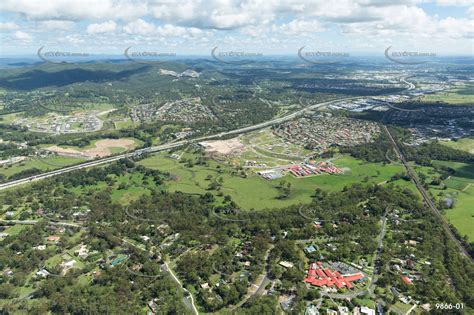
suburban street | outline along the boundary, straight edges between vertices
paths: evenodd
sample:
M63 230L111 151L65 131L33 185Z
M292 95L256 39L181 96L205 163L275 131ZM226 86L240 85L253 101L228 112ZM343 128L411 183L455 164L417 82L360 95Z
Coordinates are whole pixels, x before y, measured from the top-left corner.
M252 286L258 287L257 288L253 293L247 292L246 296L231 310L234 310L240 307L246 303L250 298L261 294L266 285L270 282L270 280L267 276L267 270L266 270L268 263L268 258L272 249L274 248L274 244L271 244L265 255L264 260L265 261L264 272L263 274L259 276L260 280L250 286Z
M349 97L340 99L328 101L312 105L305 108L289 114L285 116L254 125L212 135L192 139L166 143L161 145L138 149L121 154L83 163L76 165L55 170L17 180L12 181L0 184L0 190L6 189L31 182L66 173L73 171L110 163L121 159L131 157L145 153L150 153L163 151L179 147L183 145L213 139L225 137L231 135L235 135L249 132L264 128L290 120L302 115L308 111L332 104L344 100L352 100L362 97Z
M379 263L383 245L383 239L385 234L386 228L387 215L388 209L386 209L384 214L381 219L382 223L381 226L381 230L378 236L376 254L375 254L373 263L374 265L374 270L368 287L368 291L370 295L372 295L374 290L376 281L377 281L377 277L380 271L380 268Z
M6 220L0 219L0 225L13 225L17 224L24 225L34 225L38 223L39 222L44 222L43 220L39 221L40 220ZM81 228L84 227L80 224L75 223L71 222L64 222L48 221L49 224L54 225L60 226L75 227Z
M63 168L24 178L0 184L0 190L4 190L16 186L54 176L77 170L110 163L121 159L131 157L145 153L150 153L163 151L179 147L183 145L213 139L225 137L231 135L237 135L265 128L291 120L315 109L333 104L342 101L357 100L355 99L365 98L362 96L355 97L350 97L327 101L311 105L304 108L283 116L250 126L244 127L229 131L207 136L198 137L193 139L177 141L172 141L164 144L138 149L121 154L91 161L68 167ZM401 78L399 81L407 85L407 90L412 90L416 85L405 80L408 78Z
M474 58L472 47L474 0L346 0L337 2L274 0L106 0L4 0L0 6L2 42L0 56L0 314L294 315L408 315L460 313L474 315L474 142Z

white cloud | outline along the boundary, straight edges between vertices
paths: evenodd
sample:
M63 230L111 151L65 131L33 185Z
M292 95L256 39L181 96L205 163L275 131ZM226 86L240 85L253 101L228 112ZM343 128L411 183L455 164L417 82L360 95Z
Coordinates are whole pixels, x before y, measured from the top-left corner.
M3 23L0 22L0 31L5 30L14 30L19 28L19 26L15 23L11 22L7 22Z
M326 29L316 20L309 21L305 20L296 20L296 19L286 24L283 24L277 27L274 27L273 30L283 33L287 35L302 35L308 33L321 32Z
M109 22L99 23L94 23L87 26L86 32L90 34L94 34L112 32L116 30L117 24L113 21L107 21Z
M467 14L472 18L474 18L474 5L470 7L469 7L467 11Z
M437 5L444 6L465 6L474 5L474 0L437 0Z
M365 34L379 37L372 39L401 40L408 38L416 38L421 39L434 38L438 39L447 38L468 38L472 37L472 29L474 29L474 21L463 18L457 18L449 17L445 19L440 19L436 16L430 16L421 8L414 6L397 6L396 8L386 7L372 8L373 14L380 17L379 20L371 22L355 23L343 26L344 33L352 34Z
M24 40L27 41L32 39L32 38L29 34L22 31L16 31L14 34L16 39L20 40Z
M202 35L204 32L201 30L197 28L190 27L190 28L174 26L170 24L166 24L166 25L158 27L156 30L157 34L158 34L165 37L178 36L180 37L183 36L197 37Z
M17 37L13 31L21 31L19 37L28 38L32 33L36 39L55 44L79 43L96 47L102 45L107 39L107 44L114 43L118 47L125 44L136 45L147 45L154 41L164 45L186 49L190 47L204 47L206 42L224 45L268 48L274 51L281 48L293 49L300 42L308 43L313 40L322 40L329 45L328 38L334 35L334 46L356 45L368 47L380 47L388 42L407 46L414 42L430 44L430 39L450 44L449 49L455 50L459 47L472 46L473 26L470 17L474 17L474 0L339 0L335 1L323 0L172 0L82 0L78 1L62 0L1 0L0 7L3 21L0 25L0 30L12 31L11 38ZM462 6L464 11L454 9L451 17L435 13L443 11L445 6ZM434 2L426 12L420 4ZM113 32L114 36L90 36L90 34L100 34Z
M457 19L449 17L439 21L438 26L438 30L444 37L457 38L465 37L463 38L474 38L474 20L464 19Z
M50 20L54 19L69 20L75 20L90 19L94 20L107 19L115 19L130 20L147 14L147 3L128 0L99 0L101 1L89 0L72 1L68 0L50 0L46 1L38 0L3 0L0 4L0 10L23 14L27 19L38 20Z
M150 35L154 33L156 29L156 27L153 23L149 23L141 19L137 19L136 21L131 22L124 26L124 30L127 34L142 35Z
M167 24L160 26L156 26L155 24L147 22L139 18L138 20L131 22L124 26L124 31L128 34L147 36L178 37L197 37L205 35L205 32L198 28L192 27L187 27L175 26L171 24Z
M271 0L237 1L225 0L189 1L180 0L172 2L157 4L150 4L151 12L155 18L182 26L193 27L207 29L214 29L227 30L239 28L250 25L261 24L267 23L275 18L275 12L280 6L279 1Z
M75 23L71 21L53 20L46 20L48 21L44 21L40 22L39 27L42 29L51 31L62 30L70 30L74 27Z

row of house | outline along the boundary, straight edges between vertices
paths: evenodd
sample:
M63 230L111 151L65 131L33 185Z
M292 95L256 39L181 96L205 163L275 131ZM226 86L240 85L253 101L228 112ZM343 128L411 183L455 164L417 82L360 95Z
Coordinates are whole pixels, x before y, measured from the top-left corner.
M317 152L323 152L333 145L348 146L372 142L376 135L380 132L380 128L376 123L343 117L335 116L330 113L320 113L318 114L310 115L278 125L273 130L274 134L285 139L291 143L305 146L307 148Z
M311 175L330 174L339 174L344 172L332 164L332 163L324 161L317 162L313 161L309 161L301 164L293 165L288 168L289 172L296 177L303 177Z

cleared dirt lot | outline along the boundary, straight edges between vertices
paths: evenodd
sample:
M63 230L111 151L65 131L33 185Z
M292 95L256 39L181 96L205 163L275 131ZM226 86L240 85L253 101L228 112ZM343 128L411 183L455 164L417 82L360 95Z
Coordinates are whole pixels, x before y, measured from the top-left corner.
M242 151L245 149L245 145L241 142L239 138L234 138L226 140L205 141L198 143L205 148L206 152L213 154L217 154L228 155L237 153Z
M57 153L57 154L67 156L74 156L90 158L101 157L105 157L115 153L111 150L114 148L119 148L124 151L126 150L133 149L136 145L135 141L131 139L101 139L94 143L95 147L82 150L75 149L71 148L63 148L55 145L47 148L46 150Z

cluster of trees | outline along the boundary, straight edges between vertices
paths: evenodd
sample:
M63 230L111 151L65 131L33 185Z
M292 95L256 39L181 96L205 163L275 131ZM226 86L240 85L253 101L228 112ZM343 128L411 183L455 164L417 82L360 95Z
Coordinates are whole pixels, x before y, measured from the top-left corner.
M39 174L43 172L42 170L35 167L27 169L26 169L8 176L8 179L4 174L0 174L0 182L5 181L10 181L23 178L28 177Z
M368 161L369 162L387 162L386 156L387 152L391 152L392 146L387 137L386 133L381 133L379 137L376 138L374 142L370 143L357 145L353 146L344 146L339 148L340 152L349 154L356 158ZM395 156L392 158L396 158Z
M408 160L414 161L418 164L426 166L432 166L431 160L437 160L459 162L470 163L474 163L474 154L460 150L454 149L447 146L443 145L436 141L424 143L418 146L403 146L403 151L405 155Z
M391 132L407 160L416 162L417 164L427 166L432 166L432 160L451 161L469 163L474 163L474 155L470 153L445 146L441 144L437 141L427 142L420 145L414 146L404 144L403 140L408 140L411 136L406 130L396 127L390 127ZM389 159L396 159L392 144L385 133L381 133L379 137L375 141L371 143L352 146L340 147L340 152L350 154L357 158L371 162L387 162L387 154Z
M462 263L464 258L452 249L439 222L422 205L419 198L409 190L402 190L392 185L384 186L353 185L340 192L329 193L317 188L309 205L240 214L235 212L231 215L241 220L225 220L226 214L221 203L209 193L202 195L190 195L178 192L173 193L165 191L163 184L167 179L166 175L142 167L129 160L123 160L102 168L97 168L48 179L0 196L0 202L14 207L22 205L35 209L42 207L49 211L59 211L66 219L74 206L85 203L90 210L87 219L87 245L101 253L123 246L121 237L141 243L151 252L159 252L166 259L177 259L177 271L185 286L192 289L199 305L207 311L217 311L226 306L237 303L246 293L249 284L265 271L277 284L274 289L282 294L295 295L294 312L303 310L305 301L315 299L314 290L307 290L301 280L305 273L298 268L285 270L276 264L281 260L288 260L298 265L301 261L302 249L296 245L296 240L323 237L331 238L337 246L336 251L322 251L328 260L354 261L359 257L372 255L376 247L376 237L380 231L378 223L388 206L408 209L414 219L418 219L423 223L403 225L403 238L424 239L417 257L431 259L434 267L424 279L426 286L443 288L424 292L416 291L412 296L426 296L426 301L439 301L449 295L451 300L469 303L473 285L468 281L461 279L462 275L473 275L471 265ZM76 313L99 300L111 310L116 310L119 305L116 300L128 300L122 307L133 313L139 308L143 308L149 298L165 297L159 304L178 313L183 313L179 302L174 310L170 300L181 301L182 292L164 276L160 281L142 282L118 266L108 270L94 282L78 290L76 278L70 277L46 280L34 295L47 298L46 309L56 313ZM157 180L157 188L126 205L113 202L110 186L100 190L88 188L105 181L115 184L121 174L142 173ZM275 300L270 297L248 300L242 309L243 313L258 310L275 309ZM23 250L26 242L17 235L0 243L8 250ZM18 267L12 263L11 252L3 252L0 262L5 266L31 271L33 266ZM226 281L217 287L212 285L211 290L201 288L201 284L207 282L216 274ZM235 252L244 250L251 266L245 269L236 261ZM149 261L150 257L141 257L129 248L128 253L135 263ZM9 281L0 290L0 295L18 284ZM386 259L391 259L398 249L390 244ZM247 271L248 275L241 279L233 278L232 273ZM142 267L140 272L153 273L156 265ZM321 229L315 230L312 222L317 219L323 221ZM449 276L454 280L453 287L441 285ZM164 225L169 227L169 233L162 233L157 227ZM387 241L396 245L398 236L392 236ZM166 241L168 245L159 250L157 245ZM143 235L151 238L144 244ZM169 242L169 235L173 235L174 242ZM12 301L10 308L19 307ZM387 283L395 283L390 277ZM114 296L121 299L110 300ZM230 199L223 204L230 204Z
M6 159L13 156L22 156L20 155L26 156L33 153L35 151L31 148L19 148L18 144L12 143L0 143L0 159Z
M290 195L291 189L291 182L288 182L282 181L275 187L279 190L280 194L277 197L277 199L286 199Z
M386 235L384 239L384 245L381 257L381 265L384 271L378 281L378 285L383 288L393 286L406 295L412 296L424 303L432 303L436 301L442 301L449 304L463 303L470 308L474 308L473 287L469 280L474 276L474 266L463 257L451 239L445 234L439 218L417 202L406 200L405 204L410 214L410 220L406 221L393 220L389 222L391 233ZM388 270L391 263L397 258L405 260L410 259L416 261L416 266L410 270L410 274L419 274L422 279L414 281L414 285L406 285L401 278L401 274ZM406 245L406 240L417 240L417 246L410 246ZM446 286L446 281L450 282L452 286ZM393 303L397 299L388 302Z

